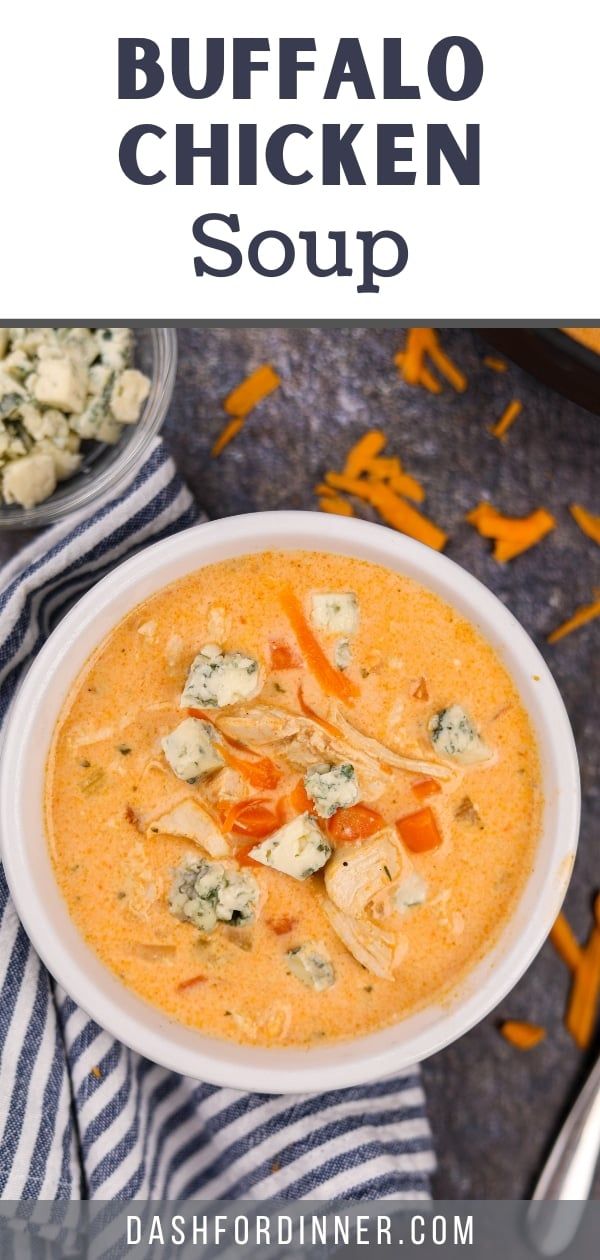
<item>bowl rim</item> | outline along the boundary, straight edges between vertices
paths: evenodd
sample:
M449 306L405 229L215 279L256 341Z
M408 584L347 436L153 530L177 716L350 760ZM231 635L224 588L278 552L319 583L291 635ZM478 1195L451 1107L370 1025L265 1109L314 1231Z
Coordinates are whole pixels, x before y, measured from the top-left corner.
M125 561L81 597L54 630L30 666L7 715L0 770L0 837L7 880L21 921L44 965L73 999L116 1039L165 1068L218 1085L267 1093L302 1093L367 1083L408 1067L456 1040L486 1016L516 984L541 948L560 908L567 887L578 838L580 794L577 750L564 704L548 666L523 627L490 590L450 558L379 525L306 512L278 511L235 516L198 525L147 547ZM468 975L472 977L499 952L483 979L452 1008L430 1004L424 1010L441 1012L434 1027L403 1037L412 1015L391 1028L400 1035L381 1048L374 1044L389 1030L317 1048L258 1048L238 1045L237 1063L230 1043L198 1033L192 1045L186 1027L165 1016L157 1021L157 1010L119 982L78 935L59 891L65 923L74 928L82 950L74 950L51 923L41 882L27 858L19 793L24 790L26 750L52 677L69 658L73 644L86 645L86 659L106 635L96 629L100 614L120 605L112 620L113 627L133 607L183 574L225 558L283 549L343 553L409 573L477 623L488 640L512 643L542 685L535 691L541 714L549 720L546 732L557 779L557 818L553 832L554 870L543 875L544 891L520 935L502 952L497 942ZM97 969L112 992L108 996L89 973ZM61 706L82 665L77 663L63 692ZM164 577L175 566L179 571Z

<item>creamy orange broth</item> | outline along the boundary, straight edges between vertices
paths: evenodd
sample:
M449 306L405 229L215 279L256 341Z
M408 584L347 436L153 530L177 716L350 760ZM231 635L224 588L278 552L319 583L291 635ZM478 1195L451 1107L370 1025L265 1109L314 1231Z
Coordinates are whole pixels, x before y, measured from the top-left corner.
M48 761L46 799L47 830L56 876L73 920L94 951L131 989L175 1019L219 1037L262 1044L304 1044L355 1036L386 1026L449 991L489 948L512 911L532 864L540 820L539 763L530 722L505 667L475 628L443 601L413 581L365 562L326 554L273 552L206 567L156 594L127 616L89 660L70 693L57 727ZM174 777L162 756L160 740L183 719L178 700L192 660L207 640L258 657L267 677L257 701L298 711L298 682L311 706L325 715L328 701L306 668L272 672L268 667L270 642L281 639L299 651L278 597L285 576L307 611L314 591L353 591L358 597L361 621L352 641L353 661L346 674L360 687L360 697L346 709L356 726L402 753L435 761L427 726L435 711L456 701L465 707L494 755L489 762L458 768L439 793L420 805L410 787L424 775L394 772L393 784L374 805L388 822L431 804L444 840L440 848L410 857L427 884L427 902L405 912L396 924L401 959L392 981L365 971L336 936L323 910L323 871L302 882L258 865L249 866L262 891L258 917L251 926L220 925L209 936L173 917L167 904L173 869L187 856L201 853L191 841L147 831L148 824L176 802L193 797L216 800L215 780L189 786ZM286 951L311 940L323 944L335 968L335 984L316 993L288 972ZM299 777L272 751L285 776L274 793L250 791L250 796L282 796ZM467 795L481 820L454 816ZM428 700L413 696L420 678L425 678ZM330 658L334 639L318 634Z

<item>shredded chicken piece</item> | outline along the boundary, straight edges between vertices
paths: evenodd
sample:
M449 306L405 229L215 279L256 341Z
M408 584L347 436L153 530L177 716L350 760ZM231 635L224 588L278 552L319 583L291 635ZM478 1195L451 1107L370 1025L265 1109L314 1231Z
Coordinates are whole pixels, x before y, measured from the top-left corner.
M450 768L439 763L413 758L397 753L377 740L362 733L346 718L339 706L333 702L329 709L329 718L342 732L353 745L363 750L376 760L392 767L404 770L411 773L447 780L451 779L454 773Z
M328 717L340 733L339 737L329 734L319 722L303 715L296 715L274 706L254 706L216 719L216 723L225 735L250 745L286 745L280 751L294 768L305 769L319 759L327 756L332 760L350 761L360 773L363 793L369 800L377 800L389 785L386 781L392 768L401 769L414 774L448 780L454 777L454 770L439 763L406 757L358 731L345 716L336 702L331 702Z
M359 844L351 843L338 847L325 869L325 886L330 899L338 909L354 917L363 913L370 902L396 879L400 871L401 857L398 843L390 827Z
M217 717L216 723L221 731L228 737L249 745L259 745L277 743L296 735L302 728L306 720L285 710L269 706L254 706L249 708L240 708L233 713Z
M173 835L191 839L213 858L226 857L231 853L225 837L207 810L198 802L192 799L186 799L173 809L157 818L148 825L147 833L150 839L157 834Z
M236 803L249 798L252 794L253 790L239 772L229 767L225 767L210 779L203 787L203 792L205 799L216 804L220 802Z
M374 974L384 979L393 980L397 957L396 953L398 942L396 934L384 930L365 919L360 920L343 913L330 900L325 900L323 908L333 929L354 958L364 967Z

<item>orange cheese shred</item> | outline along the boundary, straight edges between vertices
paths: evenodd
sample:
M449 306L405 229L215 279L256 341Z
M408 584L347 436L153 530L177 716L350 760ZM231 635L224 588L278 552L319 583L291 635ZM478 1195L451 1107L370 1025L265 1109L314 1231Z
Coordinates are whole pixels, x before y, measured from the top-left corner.
M248 415L257 405L280 385L281 379L270 365L262 365L241 382L226 398L222 407L230 417L211 449L211 458L217 458L240 431Z
M406 383L415 386L420 386L437 395L442 392L442 385L438 378L433 374L426 361L428 358L441 376L459 393L464 392L468 384L467 379L441 347L438 335L433 328L410 328L407 332L404 350L395 354L394 361Z
M245 422L245 417L233 417L227 422L214 444L211 450L211 456L214 458L218 457L229 444L241 429Z
M386 437L384 433L378 430L367 431L350 450L347 457L344 471L350 476L357 477L369 470L372 463L384 448L386 444Z
M332 473L327 473L325 480L333 488L355 496L374 507L384 521L402 534L407 534L437 551L442 551L448 540L448 535L425 516L398 497L390 487L380 483L361 480L357 477L348 477L343 473Z
M345 499L340 496L331 495L319 497L318 503L320 510L327 513L348 517L354 516L354 511L351 504Z
M590 1047L595 1030L600 996L600 893L594 901L594 923L588 940L582 951L581 960L574 974L573 983L565 1020L565 1026L581 1050Z
M499 439L503 439L522 411L524 405L518 400L512 400L505 409L498 421L491 429L492 435Z
M404 472L400 461L396 458L376 458L372 460L367 470L368 478L377 481L386 481L394 492L419 503L423 502L425 498L425 490L416 478Z
M536 1047L545 1037L546 1033L543 1027L524 1021L510 1020L503 1023L500 1030L504 1038L512 1045L521 1050L526 1051Z
M403 470L401 461L395 456L382 455L387 439L380 429L369 429L349 450L342 473L326 474L326 480L315 486L315 493L319 498L319 506L323 512L334 512L341 516L354 516L354 511L347 499L342 498L342 487L328 484L330 476L350 478L354 483L361 482L364 489L359 497L372 504L372 494L365 486L385 485L395 494L421 504L425 497L425 491L419 481ZM324 499L332 500L329 506L325 504Z
M494 356L489 355L484 357L483 362L485 366L498 373L505 373L508 369L508 364L503 360Z
M564 914L560 912L550 932L550 939L555 949L563 961L572 972L576 971L582 961L582 950Z
M595 515L589 512L583 507L577 504L572 504L570 508L571 515L583 533L600 546L600 515Z
M493 557L500 563L504 563L536 545L556 526L556 520L546 509L541 508L531 513L528 517L516 518L505 516L488 503L481 503L466 515L466 519L483 537L493 539L495 543Z
M569 618L548 635L547 640L549 644L554 644L573 632L577 630L600 616L600 594L594 592L596 597L592 603L582 606Z
M306 619L301 604L291 587L285 586L280 594L280 600L283 610L288 618L307 667L325 692L347 702L360 693L357 686L331 664Z
M281 379L271 365L266 364L259 367L242 381L239 385L232 390L223 403L223 407L227 414L234 417L245 417L265 398L277 389L281 383Z

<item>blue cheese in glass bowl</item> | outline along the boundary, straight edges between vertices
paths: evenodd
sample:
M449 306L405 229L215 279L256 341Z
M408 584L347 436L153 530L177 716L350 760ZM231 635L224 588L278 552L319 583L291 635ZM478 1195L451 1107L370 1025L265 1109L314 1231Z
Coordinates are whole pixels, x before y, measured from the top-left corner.
M125 485L145 455L163 421L172 394L176 367L176 338L169 329L149 329L70 327L58 328L0 328L0 527L33 527L59 520L90 503L96 504Z

